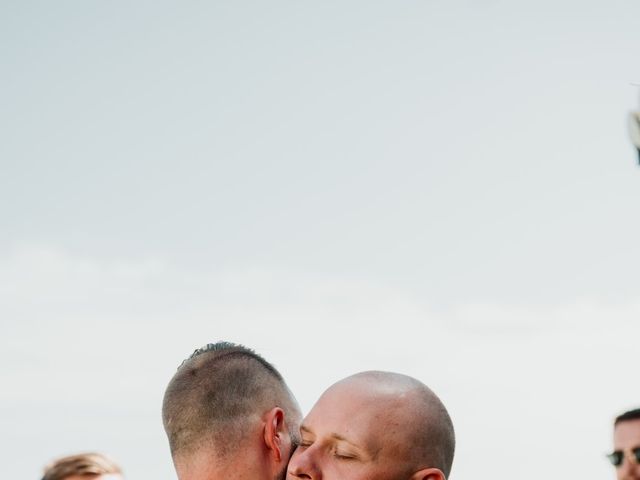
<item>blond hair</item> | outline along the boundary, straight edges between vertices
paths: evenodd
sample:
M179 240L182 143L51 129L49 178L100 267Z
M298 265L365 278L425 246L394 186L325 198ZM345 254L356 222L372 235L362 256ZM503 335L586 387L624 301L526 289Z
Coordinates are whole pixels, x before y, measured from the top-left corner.
M86 476L90 478L101 475L110 474L122 474L122 470L115 462L104 455L99 453L83 453L74 455L63 457L54 461L45 468L42 480L63 480L69 477L76 475Z

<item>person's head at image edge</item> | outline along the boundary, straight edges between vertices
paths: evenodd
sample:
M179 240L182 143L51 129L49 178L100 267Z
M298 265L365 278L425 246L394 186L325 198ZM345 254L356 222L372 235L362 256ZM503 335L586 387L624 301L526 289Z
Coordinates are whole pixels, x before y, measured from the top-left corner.
M613 442L614 451L607 456L616 469L616 476L617 480L640 480L640 408L628 411L618 416L614 421Z
M196 350L178 369L166 388L162 410L163 421L176 471L180 480L228 480L244 478L259 480L284 480L289 459L297 443L301 416L299 407L281 375L270 363L252 350L240 345L227 342L217 342Z
M41 480L123 480L123 475L122 470L111 458L99 453L92 452L66 456L58 459L49 464L44 470L44 474Z

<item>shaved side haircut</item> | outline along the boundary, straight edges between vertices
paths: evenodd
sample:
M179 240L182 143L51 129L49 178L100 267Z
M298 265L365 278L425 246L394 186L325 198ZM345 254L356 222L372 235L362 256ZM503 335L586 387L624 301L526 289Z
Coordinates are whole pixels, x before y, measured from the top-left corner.
M296 401L276 368L252 350L241 345L225 342L218 342L198 349L180 365L165 392L162 410L163 422L169 441L171 453L174 458L187 456L202 448L213 451L218 458L223 458L236 452L242 445L242 441L249 433L251 425L260 419L261 415L275 406L280 407L288 418L299 419L300 415ZM298 439L298 431L289 431L293 439Z

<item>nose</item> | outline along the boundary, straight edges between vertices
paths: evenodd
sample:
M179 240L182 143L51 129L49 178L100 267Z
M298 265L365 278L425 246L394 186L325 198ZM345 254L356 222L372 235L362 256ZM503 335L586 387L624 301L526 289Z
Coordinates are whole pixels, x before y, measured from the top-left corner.
M313 447L298 447L292 456L288 466L288 476L298 479L311 480L322 480L322 475L315 459Z
M629 458L628 455L625 455L622 463L618 469L617 474L619 480L640 480L640 464Z

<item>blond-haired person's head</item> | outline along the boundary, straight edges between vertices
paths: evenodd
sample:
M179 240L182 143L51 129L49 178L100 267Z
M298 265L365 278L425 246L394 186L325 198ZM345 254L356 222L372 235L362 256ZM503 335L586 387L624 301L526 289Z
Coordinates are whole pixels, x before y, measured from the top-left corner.
M122 480L122 470L114 461L102 454L98 453L83 453L60 458L54 461L45 468L44 475L41 480Z

